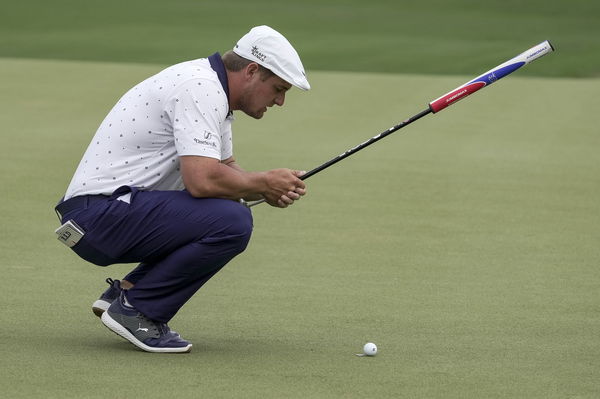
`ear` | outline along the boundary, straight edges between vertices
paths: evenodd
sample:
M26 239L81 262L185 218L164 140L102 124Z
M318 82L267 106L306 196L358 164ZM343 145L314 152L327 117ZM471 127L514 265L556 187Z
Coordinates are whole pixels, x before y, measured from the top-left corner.
M244 76L248 79L252 79L258 72L259 74L259 66L257 63L251 62L251 63L247 65L244 69Z

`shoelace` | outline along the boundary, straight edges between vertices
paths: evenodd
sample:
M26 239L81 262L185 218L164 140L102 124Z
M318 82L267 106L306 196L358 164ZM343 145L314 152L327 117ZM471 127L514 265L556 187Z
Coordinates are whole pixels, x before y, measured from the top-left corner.
M170 331L170 329L166 323L157 323L157 326L162 336L163 335L168 335Z

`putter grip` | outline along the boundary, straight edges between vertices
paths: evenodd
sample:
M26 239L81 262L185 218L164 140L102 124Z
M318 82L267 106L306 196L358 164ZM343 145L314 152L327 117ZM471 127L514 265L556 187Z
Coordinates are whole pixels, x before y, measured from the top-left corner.
M477 78L445 94L429 103L430 110L435 113L440 111L464 98L504 77L525 65L541 57L554 50L549 41L545 41L533 47L513 58L484 73Z

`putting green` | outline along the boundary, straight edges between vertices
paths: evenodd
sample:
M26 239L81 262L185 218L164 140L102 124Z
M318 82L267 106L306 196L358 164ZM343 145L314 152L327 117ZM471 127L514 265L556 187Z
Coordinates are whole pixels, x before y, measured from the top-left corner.
M154 65L0 59L0 98L3 145L0 150L2 199L0 250L3 337L0 344L3 396L14 398L198 397L219 398L382 398L413 397L442 398L593 398L599 393L600 352L598 307L600 214L598 113L592 111L600 86L600 79L524 78L517 73L438 114L430 115L309 180L309 195L288 210L277 210L264 205L254 208L255 230L250 246L194 297L170 324L195 346L189 355L151 355L139 351L104 328L88 308L105 287L105 277L119 278L129 270L126 264L101 269L81 261L54 238L57 221L52 208L65 189L87 143L110 106L133 84L162 68ZM238 114L235 129L236 157L247 169L286 167L310 169L425 108L430 101L472 77L311 72L311 92L290 91L284 109L271 109L261 122ZM379 345L376 358L354 357L369 340Z

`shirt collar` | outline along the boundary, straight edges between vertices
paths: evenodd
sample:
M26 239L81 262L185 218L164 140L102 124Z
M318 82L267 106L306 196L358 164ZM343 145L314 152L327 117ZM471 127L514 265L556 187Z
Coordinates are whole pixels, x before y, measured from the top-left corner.
M212 69L216 72L219 80L226 94L229 103L229 90L227 74L223 63L220 54L217 52L212 55L208 57L208 59ZM231 111L228 113L231 114Z

